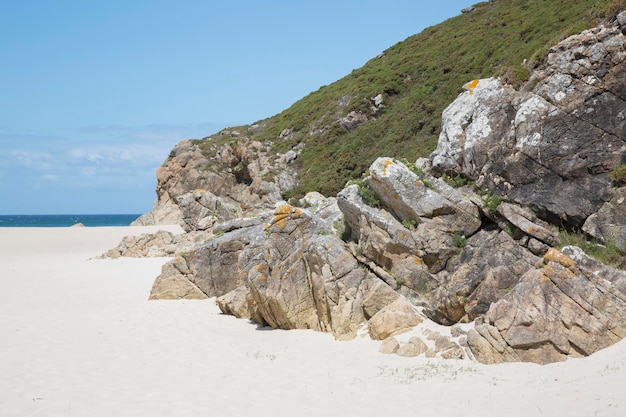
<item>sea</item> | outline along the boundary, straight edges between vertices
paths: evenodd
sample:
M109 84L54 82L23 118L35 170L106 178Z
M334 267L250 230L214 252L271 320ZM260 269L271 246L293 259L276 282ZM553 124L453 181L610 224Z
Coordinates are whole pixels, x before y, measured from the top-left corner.
M119 226L128 226L141 215L138 214L74 214L70 215L0 215L0 227L67 227L80 223L88 227Z

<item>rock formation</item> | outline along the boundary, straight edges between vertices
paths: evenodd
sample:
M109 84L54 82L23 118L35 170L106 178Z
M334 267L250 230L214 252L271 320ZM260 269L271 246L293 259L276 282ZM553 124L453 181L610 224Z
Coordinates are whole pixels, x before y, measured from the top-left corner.
M528 361L542 364L562 360L569 356L576 357L585 356L612 344L626 336L626 272L612 269L591 259L577 247L565 247L562 252L551 248L536 267L528 270L517 285L506 295L491 305L484 317L476 321L475 328L468 333L468 344L478 360L485 363L494 363L508 361Z
M623 33L626 17L623 11L611 27L601 26L566 39L552 48L544 66L537 69L519 91L495 78L472 81L442 115L442 132L435 153L413 164L382 157L373 162L366 177L345 187L334 199L312 192L300 201L282 202L281 193L297 184L291 165L298 153L270 154L270 144L254 142L234 131L222 132L222 139L202 146L186 140L178 144L158 173L158 199L152 212L138 222L179 221L191 236L184 251L166 234L124 240L109 256L181 254L166 265L152 288L152 299L215 297L222 312L281 329L303 328L329 332L339 339L350 339L363 332L382 342L380 351L408 356L423 354L448 358L475 358L482 362L527 361L547 363L590 354L626 337L626 272L595 261L575 246L559 247L559 228L578 230L604 244L626 249L626 187L611 182L611 172L626 162L626 41ZM358 113L346 115L343 128L349 129L364 121ZM286 129L279 138L291 135Z
M589 216L598 211L613 195L609 173L623 162L626 149L626 54L624 36L618 26L608 27L601 26L568 38L550 49L545 68L533 74L524 91L517 91L495 79L476 80L466 85L466 91L444 111L442 130L436 151L431 155L434 171L455 173L476 181L478 186L487 188L508 200L529 207L545 220L571 227L581 227Z
M250 140L233 131L222 131L222 143L214 143L207 149L202 149L191 141L185 140L176 145L163 165L157 171L157 198L152 212L142 216L133 223L137 225L164 224L168 223L179 224L186 230L207 230L219 222L262 212L274 207L276 202L282 200L281 191L295 187L295 173L289 166L297 156L293 151L277 155L270 152L272 145Z

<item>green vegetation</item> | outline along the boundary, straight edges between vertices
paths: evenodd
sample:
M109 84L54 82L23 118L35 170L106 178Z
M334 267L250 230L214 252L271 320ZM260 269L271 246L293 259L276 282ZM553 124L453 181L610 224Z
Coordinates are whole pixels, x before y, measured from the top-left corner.
M441 177L444 181L453 187L458 188L467 185L472 185L474 184L470 181L457 174L453 177L450 176L444 173Z
M490 215L494 216L497 212L497 209L501 203L503 199L499 196L494 194L489 194L484 197L484 200L488 209Z
M365 180L361 180L357 182L358 190L358 194L368 206L380 208L381 206L381 202L378 198L374 190L371 189Z
M461 253L459 252L465 247L467 243L467 239L465 236L454 233L452 236L453 244L456 249L457 253Z
M406 228L410 230L415 230L417 226L417 221L414 219L406 219L402 221L402 225Z
M616 187L620 187L626 185L626 164L622 164L614 169L611 173L611 178L612 182Z
M424 173L422 169L417 167L414 163L412 163L405 158L401 158L395 161L402 163L404 165L421 179L423 179L424 175Z
M482 198L487 208L490 215L493 216L497 214L497 209L502 202L502 198L498 195L494 194L488 189L478 189L476 186L475 190Z
M588 239L584 232L580 231L573 231L561 230L559 234L560 243L558 249L570 245L579 247L589 256L603 263L617 268L626 269L626 254L618 248L614 242L608 242L604 244L597 243Z
M257 123L254 128L245 126L232 129L252 139L274 144L274 151L284 152L304 141L305 145L295 164L299 172L300 185L284 196L298 198L310 191L318 191L327 196L335 195L350 178L359 178L377 156L401 157L411 160L430 154L435 148L440 130L441 113L461 91L463 84L475 79L498 75L514 86L521 87L528 78L532 67L540 66L552 45L570 35L592 26L626 7L626 0L495 0L476 4L475 12L459 15L396 44L337 82L325 86L303 98L281 113ZM209 141L198 141L208 156L216 154L215 141L226 143L239 139L230 135L217 134ZM352 111L364 114L369 120L350 130L338 121ZM376 107L373 98L382 94L383 106ZM291 133L281 138L282 131Z

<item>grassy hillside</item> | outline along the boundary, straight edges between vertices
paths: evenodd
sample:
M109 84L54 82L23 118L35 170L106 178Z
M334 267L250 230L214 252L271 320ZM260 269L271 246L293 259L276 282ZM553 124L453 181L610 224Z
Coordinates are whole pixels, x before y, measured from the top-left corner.
M342 79L306 96L281 113L257 123L253 129L246 126L235 129L252 139L273 142L276 150L284 152L304 141L305 145L297 162L300 185L286 196L297 196L315 190L327 195L335 195L348 180L360 176L379 155L413 160L420 156L426 156L435 149L440 128L441 111L461 92L461 86L470 80L495 75L503 76L512 83L522 83L528 76L530 69L541 64L550 46L570 35L592 26L626 7L626 0L494 0L476 4L474 12L457 16L398 43ZM337 121L353 111L366 115L369 120L350 131ZM379 94L383 95L384 109L372 112L373 98ZM287 128L292 133L280 140L280 134ZM209 137L202 141L217 140Z

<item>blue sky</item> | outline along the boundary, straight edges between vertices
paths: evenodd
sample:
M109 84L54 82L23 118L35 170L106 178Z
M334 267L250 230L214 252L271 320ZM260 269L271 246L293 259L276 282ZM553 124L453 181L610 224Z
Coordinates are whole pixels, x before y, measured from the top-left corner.
M453 0L439 2L346 0L288 1L279 0L177 1L145 1L139 0L75 1L0 0L0 214L57 214L142 213L150 210L155 199L155 169L164 161L171 148L181 139L205 137L227 126L249 124L278 113L303 96L346 75L397 42L457 14L473 1Z

